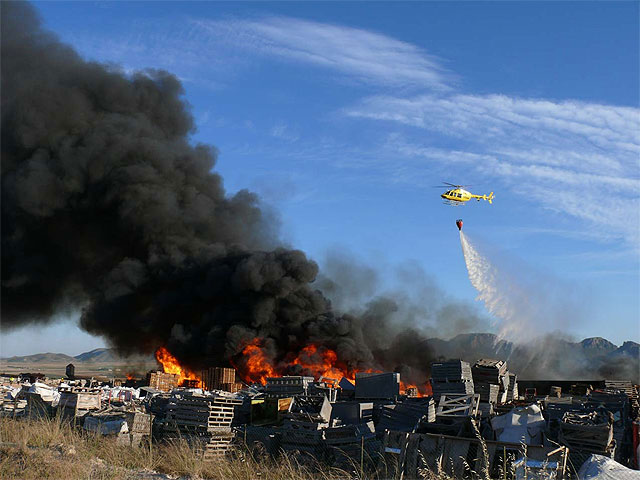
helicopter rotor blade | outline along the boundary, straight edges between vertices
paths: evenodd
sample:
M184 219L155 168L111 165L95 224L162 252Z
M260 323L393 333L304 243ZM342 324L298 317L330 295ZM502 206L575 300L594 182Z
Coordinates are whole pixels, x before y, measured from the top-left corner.
M461 188L465 187L469 187L478 186L475 184L467 184L463 185L453 184L447 182L443 182L444 185L452 187Z

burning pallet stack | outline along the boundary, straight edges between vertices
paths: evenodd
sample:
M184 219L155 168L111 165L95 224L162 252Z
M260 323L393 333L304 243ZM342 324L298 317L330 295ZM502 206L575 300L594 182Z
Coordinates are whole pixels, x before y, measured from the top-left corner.
M180 376L177 374L165 373L161 371L156 371L148 373L148 385L153 388L160 391L167 392L179 386L179 380Z
M314 382L314 377L304 376L285 376L283 377L271 377L267 378L267 382L265 388L265 393L267 397L274 398L280 398L291 397L299 395L308 395L310 386Z
M233 368L215 367L210 367L209 369L201 371L201 379L203 384L203 388L210 391L215 390L220 390L235 393L241 390L244 384L236 381L236 372Z
M506 362L501 360L487 359L480 359L472 368L472 375L475 389L475 393L479 393L481 402L490 403L494 405L500 403L504 403L507 401L509 386L509 375Z
M214 395L210 396L191 394L176 398L168 405L166 420L168 426L164 429L169 435L174 434L198 441L204 445L204 455L205 459L224 454L229 449L233 436L231 426L234 416L234 409L243 402L233 396Z
M447 394L474 394L474 382L471 369L469 363L459 360L454 360L445 362L435 362L431 364L431 382L433 394L436 401L439 402L442 395Z

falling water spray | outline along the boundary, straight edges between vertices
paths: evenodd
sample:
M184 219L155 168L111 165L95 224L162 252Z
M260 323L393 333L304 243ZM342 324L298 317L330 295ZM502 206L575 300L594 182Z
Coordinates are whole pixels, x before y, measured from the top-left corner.
M482 301L487 309L498 321L498 338L508 338L516 340L536 333L537 328L548 318L545 311L546 302L542 301L539 290L516 276L511 274L505 269L499 268L480 252L464 233L460 230L460 241L470 281L472 285L478 292L477 300Z

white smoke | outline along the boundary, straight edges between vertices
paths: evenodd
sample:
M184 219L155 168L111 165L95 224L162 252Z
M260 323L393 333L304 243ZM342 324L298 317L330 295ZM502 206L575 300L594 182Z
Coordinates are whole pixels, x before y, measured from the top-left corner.
M576 307L570 298L572 295L570 290L558 280L542 275L529 267L518 265L519 271L514 271L514 261L497 267L496 262L491 262L486 256L482 255L461 230L460 237L463 254L471 283L478 292L477 300L482 301L487 309L497 320L498 337L519 343L530 340L543 334L566 327L568 322L576 316Z

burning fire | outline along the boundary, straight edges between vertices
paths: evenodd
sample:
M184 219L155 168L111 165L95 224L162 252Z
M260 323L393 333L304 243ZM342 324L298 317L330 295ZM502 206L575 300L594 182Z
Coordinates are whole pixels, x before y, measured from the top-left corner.
M243 349L242 354L245 358L244 363L244 376L246 381L250 383L260 383L265 384L268 377L273 377L280 376L276 372L270 361L266 357L261 347L261 342L259 338L255 338Z
M355 380L356 373L380 373L380 370L372 369L350 369L338 359L336 352L326 347L319 347L313 344L309 344L300 350L296 356L288 361L287 365L301 367L304 375L312 375L316 378L325 377L339 380L344 377L351 381ZM255 338L242 349L242 363L235 367L248 383L258 383L265 384L268 377L279 377L287 372L280 372L269 358L264 354L262 340ZM419 397L431 394L431 388L429 383L419 386L400 382L400 393L406 393L409 388L415 388Z
M197 375L185 367L182 367L176 358L164 347L160 347L155 353L156 360L162 365L164 373L179 374L179 384L182 384L186 380L196 381L197 388L202 388L202 381Z
M290 366L297 366L302 369L304 375L312 375L316 378L324 377L339 380L344 377L353 382L357 373L380 373L380 370L370 369L350 369L338 359L336 352L328 348L309 344L300 350L298 354L286 364ZM257 383L266 384L267 377L279 377L288 372L279 372L272 360L268 358L263 349L264 345L260 338L255 338L243 348L239 364L234 366L248 383ZM165 348L161 347L155 353L156 359L163 367L164 372L179 375L179 383L182 384L186 380L196 381L198 387L202 389L202 383L199 377L188 369L180 365L179 361ZM429 382L421 386L400 382L400 393L406 393L411 388L416 388L418 397L432 394Z
M431 386L429 382L421 386L413 384L405 383L401 381L400 384L400 392L408 395L409 389L416 389L415 397L421 397L428 396L432 395L432 390Z
M316 378L323 377L321 376L337 379L344 377L350 378L352 375L355 379L355 374L349 375L346 369L341 369L336 366L338 362L337 354L332 349L324 348L319 351L315 345L311 344L302 349L296 358L291 362L295 365L299 365Z

